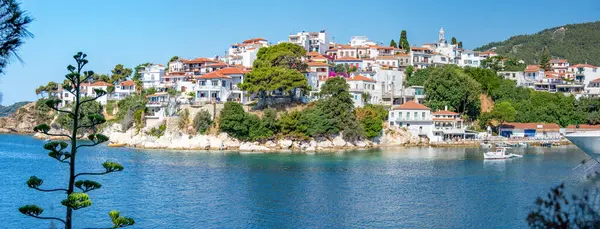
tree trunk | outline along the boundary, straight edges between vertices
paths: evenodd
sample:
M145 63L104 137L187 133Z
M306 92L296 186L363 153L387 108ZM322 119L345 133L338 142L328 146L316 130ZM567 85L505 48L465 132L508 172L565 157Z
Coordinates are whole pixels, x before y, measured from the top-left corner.
M67 191L67 198L72 193L74 189L75 169L75 160L77 148L77 130L79 114L80 104L80 83L81 83L79 79L77 79L76 91L75 98L75 106L73 111L74 115L73 120L73 124L71 144L71 151L70 166L69 183ZM67 211L66 218L65 229L72 229L72 213L73 209L67 205Z

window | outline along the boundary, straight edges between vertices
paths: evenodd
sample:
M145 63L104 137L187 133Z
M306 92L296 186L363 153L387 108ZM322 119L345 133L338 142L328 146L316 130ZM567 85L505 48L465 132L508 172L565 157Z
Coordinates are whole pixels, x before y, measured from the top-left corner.
M391 117L394 117L394 112L391 112Z
M212 86L218 86L218 81L212 81Z
M414 112L414 117L416 120L418 116L418 112Z
M595 68L594 67L593 72L597 72L597 68Z
M406 119L409 120L410 118L410 112L406 112Z
M201 86L205 86L206 85L206 81L199 81L199 82Z
M425 112L422 112L422 119L425 119Z
M354 100L358 100L358 96L356 95L354 95Z
M222 81L222 87L226 87L227 86L227 82L226 81Z

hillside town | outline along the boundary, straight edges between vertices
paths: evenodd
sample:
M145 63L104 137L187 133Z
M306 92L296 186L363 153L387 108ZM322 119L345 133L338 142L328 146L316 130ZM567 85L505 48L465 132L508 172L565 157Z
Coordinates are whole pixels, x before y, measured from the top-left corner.
M433 110L423 104L426 95L423 85L406 86L406 70L412 71L447 65L482 68L485 62L499 56L493 50L483 51L475 51L462 48L462 42L448 41L443 28L441 28L436 42L418 46L402 47L394 44L389 46L369 40L367 36L353 36L347 44L336 43L329 40L330 35L324 30L316 32L300 32L289 35L288 40L276 42L300 45L308 53L301 59L308 66L302 73L307 80L310 91L295 95L306 103L317 99L321 88L327 79L335 77L343 77L349 86L355 107L362 107L368 104L383 105L389 109L388 126L405 128L415 136L427 137L431 142L438 142L480 138L477 132L468 130L470 123L458 113L445 109ZM246 105L253 104L259 95L242 90L238 85L244 82L246 75L252 71L259 49L275 45L264 38L253 38L231 44L224 56L186 58L180 57L174 59L166 66L162 64L146 64L140 73L141 77L138 84L130 79L111 83L96 81L84 84L81 89L83 96L96 97L95 88L107 91L113 86L112 92L96 100L103 105L110 101L121 100L141 90L151 90L155 93L147 95L147 111L145 117L146 126L156 126L169 116L176 116L178 107L183 106L193 107L232 101ZM600 73L597 67L584 63L571 64L566 59L551 59L550 69L535 65L527 65L523 71L511 71L499 70L498 74L506 79L514 80L517 86L529 88L534 90L573 95L577 98L584 97L597 98L600 94ZM505 137L516 136L512 133L527 132L524 136L535 136L554 139L557 135L538 128L543 124L512 124L513 130L504 125L500 133ZM73 102L72 94L60 91L58 95L64 106ZM497 59L501 67L506 59ZM537 128L532 128L518 129L523 126L533 126Z

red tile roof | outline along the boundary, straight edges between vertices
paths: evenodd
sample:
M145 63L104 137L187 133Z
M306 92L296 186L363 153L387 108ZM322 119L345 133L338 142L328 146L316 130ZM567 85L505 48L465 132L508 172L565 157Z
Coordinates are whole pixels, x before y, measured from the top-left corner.
M327 63L319 62L318 62L309 62L306 64L310 67L321 67L332 66L328 64Z
M199 79L230 79L232 78L228 76L223 74L218 71L213 71L215 72L212 72L202 75L198 77L195 78Z
M557 124L551 123L553 124L537 123L505 123L500 126L500 128L519 129L533 129L545 131L559 131L561 127Z
M577 65L572 65L569 67L576 68L591 68L596 69L597 67L592 65L586 64L575 64Z
M370 78L360 75L356 75L349 78L346 78L347 81L363 81L372 82L376 82L376 81Z
M249 39L242 42L245 43L255 43L261 41L267 41L266 39L262 38L251 38L253 39Z
M306 56L313 57L321 55L317 52L316 51L313 51L306 54L308 55Z
M432 115L459 115L458 113L446 110L439 110L441 111L433 112Z
M565 59L552 59L551 62L554 63L566 63L569 62Z
M600 125L591 125L585 124L581 124L580 123L579 128L575 125L570 125L566 128L569 129L577 129L591 130L595 130L600 129Z
M234 67L230 67L228 68L224 68L217 71L218 72L221 74L226 75L240 74L244 74L248 73L248 71L240 68Z
M395 56L377 56L376 59L387 60L396 60L399 59Z
M541 70L541 69L539 65L528 65L524 71L525 72L537 72Z
M185 64L194 64L199 63L214 62L218 62L212 59L206 58L196 58L192 60L187 60L182 62Z
M407 102L401 105L394 108L394 110L429 110L431 109L421 104L419 104L413 101L407 101Z
M96 82L89 84L91 83L82 83L81 86L109 86L113 85L102 81L96 81Z
M411 47L411 50L425 51L430 50L429 48L421 47Z
M119 84L122 86L134 86L135 84L136 83L132 80L126 80L128 81L124 81Z

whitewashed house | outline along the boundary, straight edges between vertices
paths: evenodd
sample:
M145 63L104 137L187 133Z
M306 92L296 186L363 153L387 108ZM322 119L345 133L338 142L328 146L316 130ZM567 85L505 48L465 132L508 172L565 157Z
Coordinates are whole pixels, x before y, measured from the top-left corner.
M254 38L252 39L246 40L241 43L236 43L231 45L228 51L228 55L229 55L226 59L227 64L232 65L241 65L245 67L252 67L253 63L256 58L256 54L260 48L269 46L267 40L262 38Z
M144 68L144 69L141 73L141 79L143 84L143 88L145 89L154 88L158 88L162 85L160 85L161 79L164 76L165 72L165 67L161 64L152 64L148 66Z
M467 126L465 125L463 120L457 112L448 111L446 106L445 110L437 111L432 113L433 119L433 137L430 141L447 141L463 139L471 139L475 137L475 133L471 133L466 130Z
M100 89L106 92L108 92L108 86L112 86L111 84L101 81L97 81L93 83L82 83L80 87L80 94L81 92L83 97L96 97L97 95L95 91L95 89ZM108 98L108 94L99 97L96 101L103 105L107 103Z
M407 101L407 102L399 106L393 108L389 113L388 117L390 126L393 126L401 128L406 128L412 135L417 136L427 137L432 140L433 136L433 121L431 113L430 108L412 101Z
M326 31L322 30L318 32L305 32L303 31L296 34L289 35L288 42L301 46L308 52L314 51L323 55L327 49L328 50L329 46L329 42Z
M561 137L560 132L560 127L558 124L534 123L505 123L501 125L500 124L498 132L501 134L499 135L509 138L526 138L549 139L558 139Z
M354 107L362 107L366 105L363 100L368 99L367 103L375 104L379 101L373 96L375 93L375 85L377 81L371 78L366 77L361 75L354 75L345 79L349 85L349 90L354 102ZM371 98L362 98L367 95Z
M133 80L128 80L119 83L115 86L115 90L113 94L112 95L111 99L116 100L121 100L130 95L135 93L136 92L135 83Z
M146 126L155 126L161 123L167 115L167 109L169 98L169 94L165 92L161 92L146 96L148 97L148 101L147 105L146 103L147 111L145 115L146 122Z

